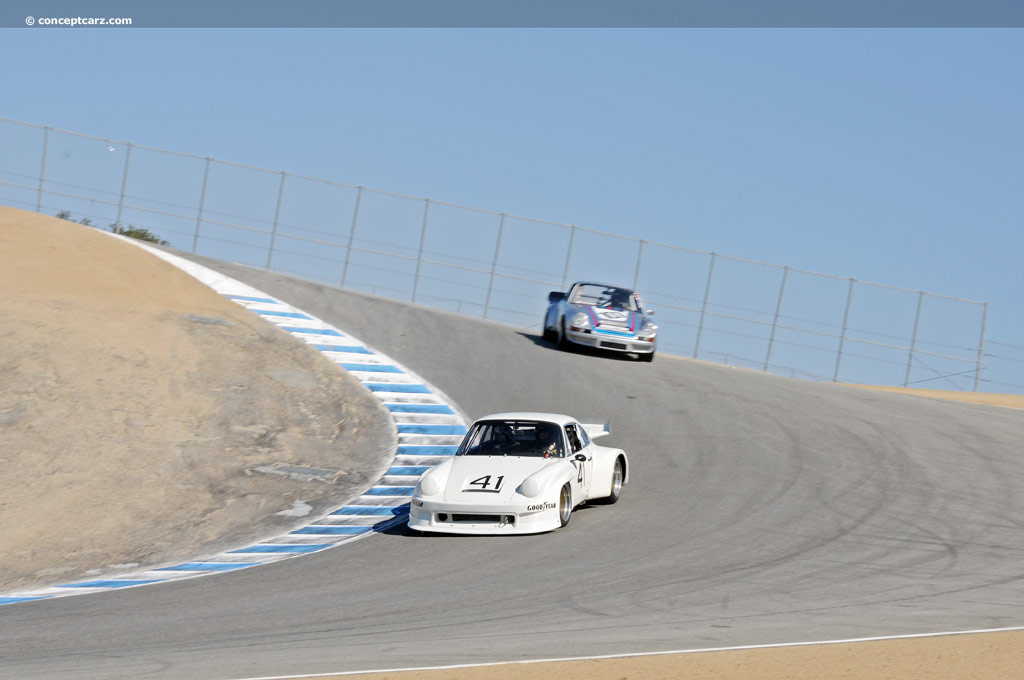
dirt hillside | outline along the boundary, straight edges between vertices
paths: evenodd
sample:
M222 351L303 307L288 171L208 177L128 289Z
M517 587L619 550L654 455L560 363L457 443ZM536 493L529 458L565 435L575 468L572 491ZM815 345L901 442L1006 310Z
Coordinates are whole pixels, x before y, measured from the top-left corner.
M97 569L105 575L212 553L307 521L274 515L302 499L317 511L357 495L382 468L395 440L390 417L368 391L314 350L145 251L84 225L0 206L0 546L0 592L94 577ZM251 471L280 461L339 470L338 483L304 482Z

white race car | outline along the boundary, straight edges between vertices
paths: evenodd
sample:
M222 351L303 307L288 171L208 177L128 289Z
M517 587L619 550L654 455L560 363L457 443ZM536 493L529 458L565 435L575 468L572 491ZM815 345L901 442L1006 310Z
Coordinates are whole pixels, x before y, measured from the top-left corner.
M467 534L523 534L550 531L568 524L574 507L591 500L600 499L607 503L617 502L629 472L627 456L622 450L597 445L591 440L609 433L607 424L582 424L568 416L544 413L504 413L484 417L473 424L453 457L425 472L414 489L410 505L409 526L419 531Z

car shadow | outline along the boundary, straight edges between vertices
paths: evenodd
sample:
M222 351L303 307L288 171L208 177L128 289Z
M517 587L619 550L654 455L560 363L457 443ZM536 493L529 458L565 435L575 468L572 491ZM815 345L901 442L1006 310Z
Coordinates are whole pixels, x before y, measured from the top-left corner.
M569 343L565 350L558 350L554 341L545 340L542 335L525 331L515 331L521 336L538 346L574 354L580 354L602 358L610 360L641 363L639 355L627 352L619 352Z
M409 527L406 516L383 522L374 527L374 532L386 535L406 538L419 539L427 538L434 539L461 539L484 538L495 538L496 536L461 534L455 534L435 532L426 532L415 530ZM508 537L503 534L496 537Z

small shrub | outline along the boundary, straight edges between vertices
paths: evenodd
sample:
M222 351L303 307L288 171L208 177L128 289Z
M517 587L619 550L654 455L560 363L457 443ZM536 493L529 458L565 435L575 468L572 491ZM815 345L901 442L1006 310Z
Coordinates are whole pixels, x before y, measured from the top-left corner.
M55 216L58 218L74 222L81 224L85 226L92 226L92 221L88 218L83 218L77 221L72 218L71 211L63 210L58 212Z
M115 223L110 225L110 230L114 233L165 246L170 245L168 241L161 239L146 228L134 227L132 224L125 227Z
M109 225L111 232L149 242L159 245L168 246L169 242L160 238L146 228L136 227L132 224L125 227L119 224L115 223ZM63 210L56 213L56 217L70 221L75 222L70 211ZM92 226L90 218L83 218L76 223L86 226Z

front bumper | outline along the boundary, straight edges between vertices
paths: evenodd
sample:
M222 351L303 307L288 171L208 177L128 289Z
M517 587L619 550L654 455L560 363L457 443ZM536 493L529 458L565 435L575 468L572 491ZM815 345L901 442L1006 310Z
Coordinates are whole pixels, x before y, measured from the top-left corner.
M565 334L567 339L577 344L613 351L643 354L655 352L657 341L640 340L638 334L604 331L600 329L590 329L582 331L576 331L569 328Z
M448 501L434 501L412 498L408 523L411 529L430 532L465 534L525 534L552 531L560 526L557 504L549 501L529 499L530 502L487 505L478 503L463 503Z

